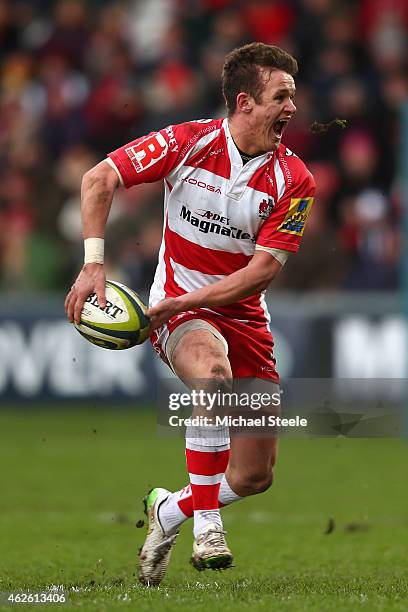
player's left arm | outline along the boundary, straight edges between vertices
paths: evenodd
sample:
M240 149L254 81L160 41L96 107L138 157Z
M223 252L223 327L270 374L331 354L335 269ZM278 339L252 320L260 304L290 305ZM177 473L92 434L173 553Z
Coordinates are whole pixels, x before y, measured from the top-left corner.
M211 308L228 305L265 290L280 271L283 265L270 253L262 250L257 250L247 266L212 284L175 298L167 298L148 310L147 314L151 319L151 327L152 331L178 313L195 308Z
M265 222L258 234L255 253L248 265L217 282L175 298L167 298L148 310L147 314L151 319L152 323L151 327L152 331L178 313L195 308L212 308L232 304L266 289L280 271L285 261L282 254L298 251L307 218L313 203L315 188L315 183L313 177L300 159L296 158L292 162L296 177L291 186L277 203L270 218Z

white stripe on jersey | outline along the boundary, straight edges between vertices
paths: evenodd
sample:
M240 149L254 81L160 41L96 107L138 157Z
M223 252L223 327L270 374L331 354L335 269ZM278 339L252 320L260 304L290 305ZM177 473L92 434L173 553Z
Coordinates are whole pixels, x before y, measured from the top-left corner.
M109 157L102 161L105 161L113 168L117 175L119 179L121 187L122 186L124 186L124 182L122 176L119 171L113 160Z
M182 168L174 183L172 193L173 197L179 204L175 203L168 212L168 225L171 230L184 238L204 247L223 252L240 253L250 256L254 254L254 243L250 239L244 240L229 240L227 244L219 235L223 225L231 229L232 236L236 235L238 230L248 232L253 236L257 234L259 223L259 215L248 215L248 207L239 206L233 201L226 210L224 202L229 186L229 180L201 168L187 167ZM203 222L208 221L208 230L212 222L218 225L218 232L212 231L200 231L179 214L183 204L189 214L198 218ZM252 201L261 202L266 194L250 187ZM224 221L214 221L209 217L202 217L212 211L213 213L220 212ZM194 185L190 184L188 180L194 180Z
M290 253L287 251L281 250L281 249L265 247L257 244L255 247L256 252L257 251L262 251L270 253L283 267L288 258Z
M284 176L279 162L278 157L276 157L274 163L274 170L276 181L277 192L278 200L282 197L285 191L285 186L286 188Z
M160 301L165 298L165 294L166 270L164 261L165 243L164 235L167 222L167 209L170 190L165 180L164 183L165 187L164 200L164 217L162 239L158 255L158 264L156 268L154 279L149 296L149 307L151 307Z
M265 291L263 291L260 296L260 306L262 309L264 313L266 321L266 325L269 331L270 331L270 323L271 319L270 315L265 298Z
M178 286L187 292L189 292L214 283L226 277L223 275L212 275L189 269L170 258L171 265L174 273L174 279Z
M195 145L189 150L180 162L171 172L168 176L170 183L173 183L178 174L179 171L185 162L208 144L218 137L220 133L220 129L218 129L213 131L199 139Z

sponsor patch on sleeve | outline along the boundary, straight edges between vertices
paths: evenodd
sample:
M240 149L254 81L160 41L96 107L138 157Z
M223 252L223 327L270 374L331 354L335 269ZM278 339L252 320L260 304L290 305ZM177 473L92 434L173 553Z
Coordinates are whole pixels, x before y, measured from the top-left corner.
M292 198L284 221L278 226L277 230L286 233L299 236L302 236L304 231L306 221L313 203L314 199L313 197L307 197L305 198Z
M129 147L124 150L130 159L137 173L140 173L156 163L166 155L168 148L168 146L166 141L162 134L158 133L149 136L137 144Z

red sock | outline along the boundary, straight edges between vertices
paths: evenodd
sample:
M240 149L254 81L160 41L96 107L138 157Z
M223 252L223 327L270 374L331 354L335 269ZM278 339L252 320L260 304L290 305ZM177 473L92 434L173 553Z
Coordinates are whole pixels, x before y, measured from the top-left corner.
M177 502L180 509L186 517L193 517L193 503L192 498L191 487L189 483L187 486L183 488L180 492L180 497Z
M193 516L194 509L193 508L193 501L191 489L191 485L189 484L180 491L180 496L177 502L180 509L185 516L189 518ZM218 508L222 508L226 505L218 500Z
M186 448L186 453L187 467L190 478L190 485L191 495L188 495L187 488L185 488L186 496L177 502L182 512L187 516L192 516L194 510L211 510L219 508L218 499L220 484L228 464L230 452L229 449L218 451L202 451Z

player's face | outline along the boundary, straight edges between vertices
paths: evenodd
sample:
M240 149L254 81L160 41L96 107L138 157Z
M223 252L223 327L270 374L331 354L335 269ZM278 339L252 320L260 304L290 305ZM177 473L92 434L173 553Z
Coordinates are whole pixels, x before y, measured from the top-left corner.
M263 152L275 150L279 146L283 134L291 118L297 110L293 101L295 93L295 85L293 77L284 71L276 70L269 71L262 69L262 77L265 87L261 96L260 102L254 104L251 115L251 130L259 150Z

